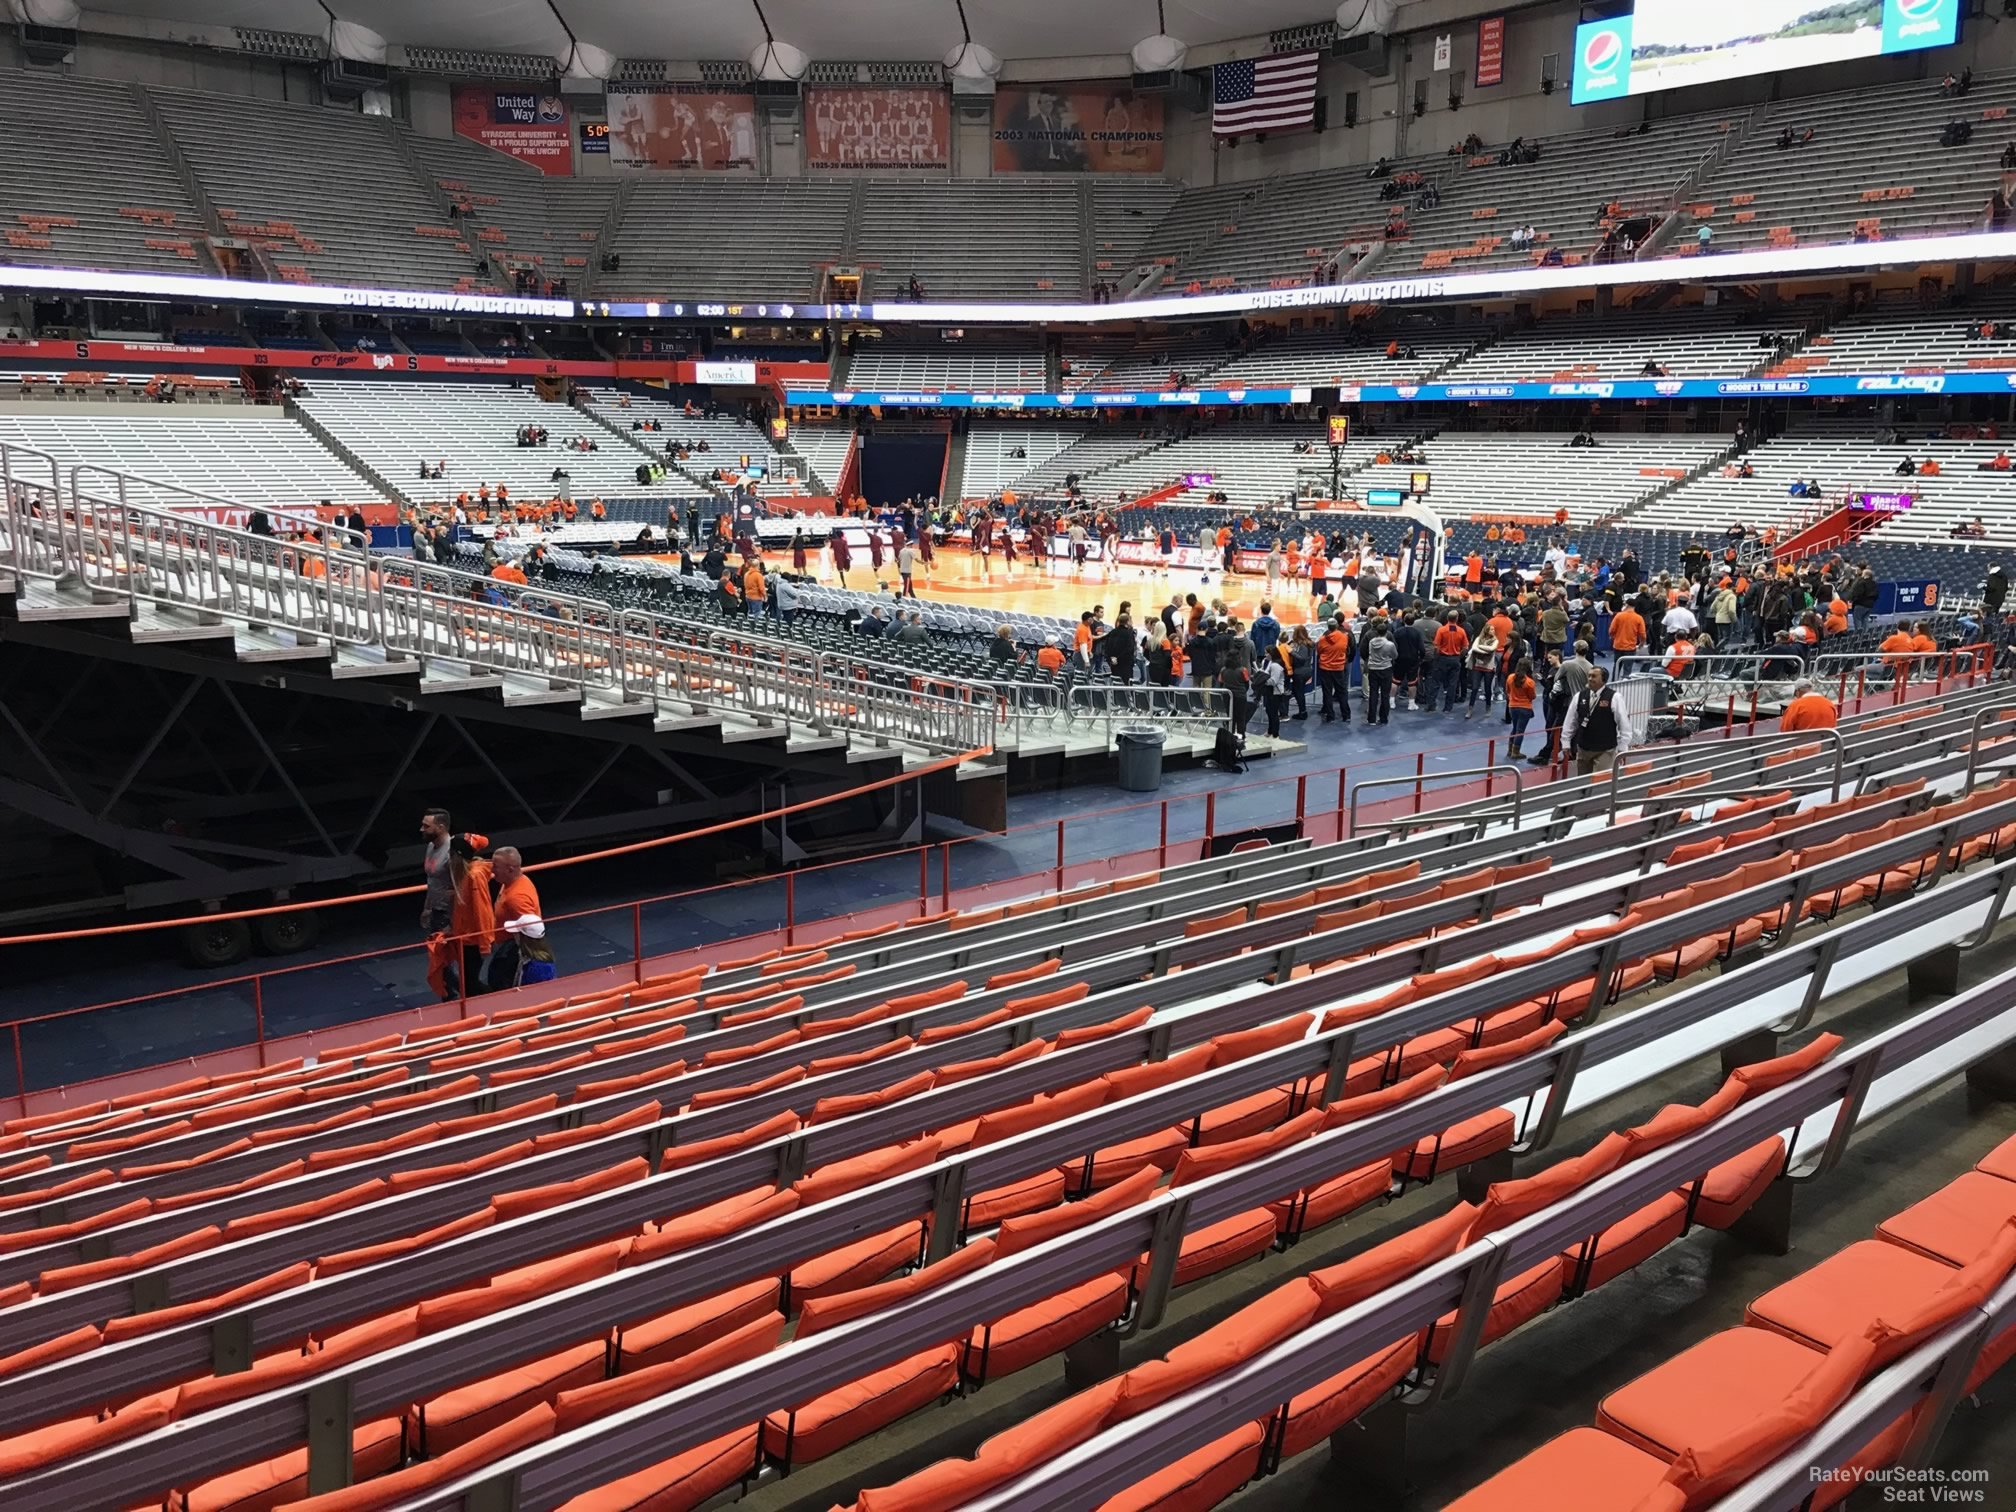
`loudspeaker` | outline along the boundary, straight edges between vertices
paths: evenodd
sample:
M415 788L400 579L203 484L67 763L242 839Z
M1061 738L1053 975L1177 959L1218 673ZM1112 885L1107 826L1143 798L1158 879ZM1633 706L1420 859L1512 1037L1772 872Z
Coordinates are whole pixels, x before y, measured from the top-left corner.
M1347 129L1356 127L1358 120L1357 98L1356 91L1347 92L1344 117L1344 125Z
M1313 387L1312 392L1312 403L1322 407L1323 418L1328 419L1329 407L1340 403L1340 387L1333 385L1325 387Z
M1327 100L1320 96L1314 101L1312 127L1313 131L1320 134L1326 129L1327 121Z

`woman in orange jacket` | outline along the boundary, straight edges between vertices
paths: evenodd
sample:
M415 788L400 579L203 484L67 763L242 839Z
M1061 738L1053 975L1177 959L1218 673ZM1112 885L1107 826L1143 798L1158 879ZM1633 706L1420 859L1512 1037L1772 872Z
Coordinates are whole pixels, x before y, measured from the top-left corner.
M495 925L490 889L491 864L478 853L490 849L486 835L460 832L451 838L449 865L454 887L454 897L448 934L434 934L427 942L429 983L443 1002L465 994L474 995L484 991L482 967L494 943Z

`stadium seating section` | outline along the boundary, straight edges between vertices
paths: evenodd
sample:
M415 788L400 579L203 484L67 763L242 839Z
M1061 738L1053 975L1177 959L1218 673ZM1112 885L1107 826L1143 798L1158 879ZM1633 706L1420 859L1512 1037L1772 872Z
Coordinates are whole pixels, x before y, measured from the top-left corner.
M625 182L551 180L486 149L341 110L15 72L6 78L0 182L12 207L7 254L20 260L216 273L207 237L243 238L281 279L459 288L504 288L519 267L599 295L812 299L831 266L864 268L872 297L902 298L912 276L934 297L1083 297L1099 284L1142 290L1296 285L1339 274L1487 268L1555 258L1572 265L1604 257L1609 224L1630 216L1663 222L1635 257L1695 255L1703 224L1719 249L1960 231L1979 221L2007 134L1993 128L2016 96L2016 75L1981 76L1963 103L1924 82L1806 97L1751 111L1671 116L1648 127L1538 138L1539 161L1501 162L1504 142L1474 153L1393 161L1389 173L1419 175L1419 187L1386 198L1389 181L1360 168L1208 185L1004 179L761 179L736 175L646 175ZM28 154L42 122L91 119L94 139L53 166ZM1940 147L1940 126L1962 118L1981 127L1966 147ZM1776 145L1785 128L1814 139L1793 149ZM761 237L728 235L728 228L761 225Z
M1675 1141L1710 1142L1773 1089L1814 1085L1843 1042L1800 1021L1790 1054L1754 1054L1716 1093L1513 1180L1513 1145L1547 1159L1547 1085L1574 1109L1748 1037L1784 1010L1736 980L1753 946L1840 953L1828 1000L1909 928L1920 950L1972 930L2016 861L2016 782L1973 783L1968 745L2001 698L1995 687L1847 719L1839 799L1832 755L1736 740L1659 751L1599 779L1554 783L1513 816L1502 799L1434 813L1416 834L1292 844L1135 874L1104 865L1061 891L1020 890L925 918L878 910L808 939L759 938L596 993L503 1001L486 1014L317 1040L314 1057L7 1120L0 1180L0 1493L60 1501L87 1475L111 1505L268 1507L352 1480L316 1507L383 1507L488 1467L578 1452L575 1507L683 1506L827 1459L888 1425L1062 1356L1084 1389L976 1455L923 1469L890 1504L951 1507L1040 1467L1147 1405L1189 1392L1486 1236L1519 1227ZM1171 1483L1202 1509L1433 1374L1450 1353L1532 1326L1675 1244L1722 1244L1828 1133L1826 1115L1670 1178L1630 1219L1569 1239L1499 1287L1478 1340L1437 1325L1274 1405L1252 1425L1120 1498L1135 1507ZM1170 1292L1223 1276L1391 1198L1417 1220L1383 1245L1292 1279L1161 1358L1118 1373L1114 1342L1159 1327ZM1940 1266L1974 1277L2016 1261L1995 1229L2016 1203L1992 1163L1884 1225L1883 1283L1900 1303L1937 1291ZM1758 1301L1738 1355L1701 1345L1748 1400L1794 1384L1842 1327L1834 1296L1867 1297L1869 1261L1825 1290L1784 1288ZM1661 1475L1718 1424L1678 1423L1658 1372L1606 1399L1602 1430ZM333 1380L365 1402L396 1378L399 1398L307 1440L273 1401L317 1402ZM620 1440L622 1408L664 1402L651 1448ZM704 1401L727 1370L759 1385L748 1412ZM1418 1190L1454 1182L1472 1202L1423 1221ZM1626 1454L1585 1471L1642 1495ZM803 1367L819 1389L768 1389L776 1372ZM1606 1090L1577 1083L1584 1056Z

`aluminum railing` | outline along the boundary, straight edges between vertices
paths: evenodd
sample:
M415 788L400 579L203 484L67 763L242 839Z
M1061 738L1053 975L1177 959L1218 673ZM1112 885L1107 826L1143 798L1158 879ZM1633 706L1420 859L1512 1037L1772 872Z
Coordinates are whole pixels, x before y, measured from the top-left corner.
M994 742L997 700L991 688L820 652L796 642L696 624L405 559L365 555L352 532L303 517L268 513L301 533L275 537L215 522L215 515L249 513L227 502L104 468L74 466L67 477L53 458L24 448L0 447L3 560L19 575L77 584L105 602L152 603L188 611L210 623L236 619L255 629L288 629L305 640L380 647L389 656L448 660L476 669L543 678L549 685L658 706L671 701L698 715L738 714L762 726L799 724L825 735L844 730L885 746L908 745L937 754L987 749ZM182 499L185 507L165 508L133 501L142 489Z

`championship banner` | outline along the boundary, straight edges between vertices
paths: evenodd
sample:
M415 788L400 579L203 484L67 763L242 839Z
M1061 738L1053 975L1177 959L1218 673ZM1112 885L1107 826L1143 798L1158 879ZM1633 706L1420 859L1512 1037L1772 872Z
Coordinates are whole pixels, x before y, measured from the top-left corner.
M1125 84L1092 82L1062 87L1047 85L1010 86L997 89L993 107L993 170L998 173L1033 172L1106 172L1163 174L1165 147L1164 100L1158 95L1140 93Z
M456 85L452 92L452 114L455 134L535 167L549 176L570 176L574 170L568 108L560 96L530 89L488 84Z
M1484 17L1479 22L1474 83L1481 87L1501 85L1503 78L1504 45L1506 20L1503 15Z
M758 165L758 136L756 103L753 94L727 93L685 86L612 82L607 85L608 139L612 166L627 169L752 169Z
M948 170L950 165L950 104L947 90L931 88L810 88L805 91L804 109L808 167L821 170L855 168Z

